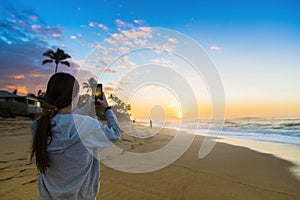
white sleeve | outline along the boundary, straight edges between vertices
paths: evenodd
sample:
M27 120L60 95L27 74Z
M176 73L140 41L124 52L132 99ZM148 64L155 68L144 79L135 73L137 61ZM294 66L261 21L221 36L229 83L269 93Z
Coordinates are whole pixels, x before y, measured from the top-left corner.
M114 114L111 110L107 110L105 114L108 122L107 126L102 124L102 123L95 119L90 117L85 117L78 115L74 118L75 120L77 130L82 141L86 147L91 148L97 148L106 147L110 146L120 138L121 134L121 132L119 124Z

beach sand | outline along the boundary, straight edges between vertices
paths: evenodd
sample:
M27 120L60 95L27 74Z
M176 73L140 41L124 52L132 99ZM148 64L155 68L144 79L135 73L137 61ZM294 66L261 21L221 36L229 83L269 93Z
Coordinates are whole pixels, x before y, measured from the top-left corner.
M172 200L181 199L252 199L265 199L300 199L300 181L288 170L293 164L275 157L269 154L264 154L242 147L233 146L228 144L218 143L208 156L203 159L198 159L198 152L203 140L203 136L197 136L190 148L176 161L172 164L160 170L148 173L138 174L128 173L117 171L101 164L101 188L97 199L111 200L109 199L119 200L134 199L138 200L145 199L168 199ZM4 200L9 199L37 199L38 194L37 185L37 179L38 173L34 164L29 162L29 152L32 138L29 128L30 120L25 118L18 118L9 120L0 118L0 198ZM174 130L166 129L162 129L160 134L147 138L138 138L124 134L117 145L126 151L139 152L149 152L160 148L170 142L175 133ZM143 129L139 127L132 132L132 136ZM151 133L146 126L143 133ZM154 132L158 130L152 129Z

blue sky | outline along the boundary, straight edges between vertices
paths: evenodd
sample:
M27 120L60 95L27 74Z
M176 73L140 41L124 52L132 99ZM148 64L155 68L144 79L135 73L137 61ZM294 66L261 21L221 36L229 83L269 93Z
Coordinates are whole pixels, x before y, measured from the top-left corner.
M0 7L0 44L1 48L0 59L0 89L12 90L17 87L23 93L29 92L35 93L41 88L45 88L45 82L54 70L50 65L46 66L41 66L42 52L52 47L60 47L72 55L72 67L71 72L75 74L77 70L95 46L106 38L123 30L145 26L166 28L180 32L195 40L204 48L214 61L222 77L228 103L238 105L254 102L264 104L270 103L287 109L293 115L300 114L300 107L298 103L300 99L300 80L300 36L300 15L298 11L300 5L299 1L193 1L189 0L181 1L116 1L78 0L70 1L54 0L50 1L26 0L11 1L1 0ZM60 70L68 70L64 66L60 66ZM296 105L296 112L291 112ZM288 108L288 104L294 106Z

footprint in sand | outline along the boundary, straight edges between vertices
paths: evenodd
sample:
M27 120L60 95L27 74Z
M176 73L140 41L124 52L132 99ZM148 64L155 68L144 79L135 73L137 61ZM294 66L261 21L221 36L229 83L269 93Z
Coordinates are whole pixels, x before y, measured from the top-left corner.
M6 178L0 179L1 183L3 181L5 181L9 180L15 177L15 176L16 175L12 176Z
M29 184L34 183L38 180L37 179L34 179L30 180L24 183L22 183L22 185L26 185Z
M23 157L16 159L22 161L23 160L27 160L27 158Z

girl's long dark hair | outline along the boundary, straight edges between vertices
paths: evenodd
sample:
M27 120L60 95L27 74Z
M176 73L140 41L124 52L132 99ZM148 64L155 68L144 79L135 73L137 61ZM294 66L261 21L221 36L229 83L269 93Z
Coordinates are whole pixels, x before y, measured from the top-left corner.
M58 110L68 106L72 103L72 99L78 94L79 89L79 85L76 79L72 75L65 73L55 73L49 80L47 85L46 98L46 103L55 106ZM51 143L52 139L52 134L50 121L51 117L48 115L42 115L37 119L36 129L33 140L31 151L31 158L32 160L35 156L37 169L42 173L46 172L47 167L50 167L51 162L49 158L47 150L47 146Z

